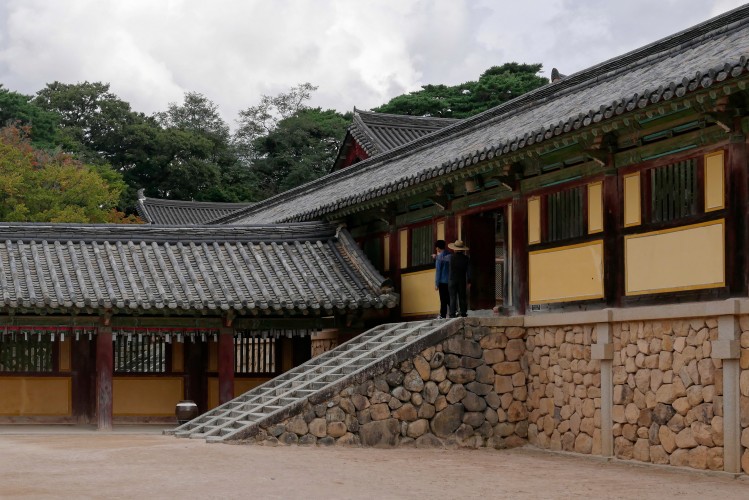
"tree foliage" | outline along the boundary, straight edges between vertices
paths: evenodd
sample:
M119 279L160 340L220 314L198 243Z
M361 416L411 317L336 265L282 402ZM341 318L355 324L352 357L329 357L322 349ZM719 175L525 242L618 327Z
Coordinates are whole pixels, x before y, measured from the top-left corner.
M0 84L0 127L9 126L17 126L24 127L28 130L31 141L40 147L51 148L56 144L56 134L58 123L57 115L41 108L32 102L33 97L5 89Z
M351 119L350 115L308 106L316 86L304 82L274 96L263 95L257 104L240 111L233 134L213 101L198 92L186 92L182 102L169 104L166 110L150 116L132 110L130 104L113 93L108 83L92 82L69 84L54 81L30 97L0 87L0 127L7 126L3 131L0 159L0 220L114 221L132 222L123 212L134 213L137 189L144 188L146 196L201 201L257 201L320 177L329 171ZM542 65L509 63L487 69L477 80L454 86L426 85L419 91L396 97L374 111L402 114L463 118L483 111L545 84L548 80L538 75ZM115 205L121 210L117 214L110 211Z
M465 118L489 109L548 83L548 79L538 75L542 68L542 64L521 64L513 62L491 67L482 74L477 81L469 81L455 86L437 85L424 85L421 90L395 97L385 104L373 109L378 112L419 116L430 116L450 118Z
M68 154L58 153L51 154L34 147L26 136L23 129L11 126L0 129L0 221L54 222L134 222L114 209L125 183L110 171L103 175L100 167L81 163Z
M251 165L257 181L257 187L263 197L271 196L313 180L326 174L334 160L351 119L350 115L343 115L333 110L323 110L319 108L306 108L298 110L289 116L280 120L275 128L268 133L255 139L253 146L256 155Z

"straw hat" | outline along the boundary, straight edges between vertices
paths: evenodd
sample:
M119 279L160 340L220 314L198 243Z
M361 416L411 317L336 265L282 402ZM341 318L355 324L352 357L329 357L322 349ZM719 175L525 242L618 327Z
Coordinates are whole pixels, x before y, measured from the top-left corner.
M470 248L466 246L463 240L456 240L455 243L451 243L447 245L451 250L460 251L466 251Z

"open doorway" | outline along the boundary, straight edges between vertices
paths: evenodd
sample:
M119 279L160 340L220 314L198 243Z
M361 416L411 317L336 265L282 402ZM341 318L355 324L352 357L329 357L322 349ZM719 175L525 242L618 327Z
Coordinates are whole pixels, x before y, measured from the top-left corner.
M463 217L463 235L470 249L469 254L471 258L472 272L472 285L469 294L469 308L475 310L491 309L497 306L500 311L507 307L508 288L507 235L506 211L504 207L493 211L484 212Z

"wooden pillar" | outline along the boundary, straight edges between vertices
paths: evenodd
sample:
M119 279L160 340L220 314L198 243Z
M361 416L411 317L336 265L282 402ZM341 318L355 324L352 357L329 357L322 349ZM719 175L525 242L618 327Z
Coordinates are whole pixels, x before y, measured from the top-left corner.
M235 358L234 331L233 327L221 327L218 338L218 368L219 390L219 404L224 404L234 398L234 376Z
M726 200L727 204L726 225L726 278L730 293L734 296L745 296L747 292L747 282L749 278L749 267L746 253L749 248L747 225L747 213L749 197L747 193L747 155L746 136L739 133L731 135L727 153L726 170Z
M619 175L614 171L606 174L603 181L604 253L604 291L606 304L610 307L620 307L622 295L624 291L624 276L623 241L621 229L623 224L622 214L623 206L623 193L620 189L619 182Z
M451 213L445 217L445 239L446 243L453 243L457 238L458 231L457 230L457 219L454 214Z
M183 350L182 355L184 360L185 398L194 401L198 406L199 411L204 413L208 408L207 383L207 363L208 353L207 342L203 342L197 336L192 338L188 343L186 338L185 344L174 343L173 346L174 351L178 351L177 346L182 346Z
M528 302L528 232L527 209L527 198L521 195L514 195L512 205L512 276L513 288L511 291L513 298L512 314L516 315L525 315Z
M112 331L108 319L104 324L99 326L96 337L96 400L97 426L99 431L112 431L113 409L113 353L114 355Z
M95 389L95 349L93 349L94 342L88 338L88 334L79 335L78 339L72 338L71 361L71 379L72 413L77 422L83 424L93 423L96 413L95 402L93 396Z
M399 292L401 291L401 287L400 248L399 236L397 227L394 223L389 226L390 262L390 279L395 290ZM397 307L391 309L390 315L392 320L400 319L401 306L399 302Z

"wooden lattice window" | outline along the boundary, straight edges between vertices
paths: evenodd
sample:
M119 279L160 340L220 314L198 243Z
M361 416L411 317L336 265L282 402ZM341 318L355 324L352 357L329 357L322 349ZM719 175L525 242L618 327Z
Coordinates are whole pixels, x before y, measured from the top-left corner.
M698 187L696 158L650 169L650 189L651 193L650 222L655 223L671 221L697 214L697 197Z
M411 266L420 266L433 264L432 254L434 253L434 244L433 229L431 224L421 226L411 229Z
M240 374L256 374L273 375L277 373L278 338L264 338L252 335L240 334L234 338L235 350L235 373Z
M134 334L117 335L114 344L114 371L120 373L166 373L167 346L166 339L160 335Z
M583 236L585 234L584 213L584 208L585 186L579 186L546 195L546 211L547 215L546 224L546 240L551 242L569 239Z
M32 334L19 334L13 338L0 335L0 372L28 373L49 372L54 371L53 340L48 336L40 336Z

